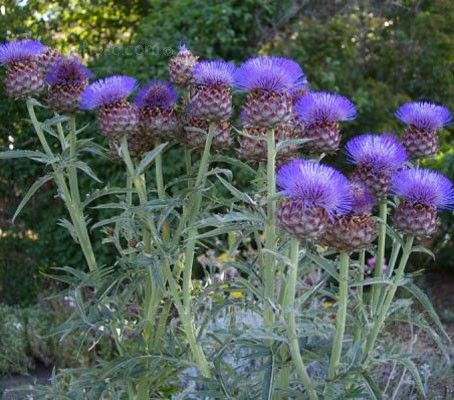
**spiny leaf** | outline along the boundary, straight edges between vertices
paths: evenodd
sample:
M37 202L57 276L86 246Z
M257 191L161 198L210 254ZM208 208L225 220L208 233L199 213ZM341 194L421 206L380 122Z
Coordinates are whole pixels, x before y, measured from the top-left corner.
M217 176L219 180L234 197L241 201L251 205L256 205L256 202L247 194L243 192L242 192L236 188L227 181L220 176L218 174Z
M434 253L427 248L423 246L419 245L415 246L413 246L411 251L414 252L418 252L423 253L428 255L434 260L435 260L435 256Z
M13 224L16 218L27 203L40 187L41 187L47 182L53 178L53 176L49 174L39 178L37 181L35 181L26 194L18 206L16 210L12 219Z
M69 164L71 164L78 169L79 169L85 173L87 175L99 183L101 183L101 181L96 175L89 165L84 162L80 161L75 161L71 163Z
M164 149L167 145L168 143L166 142L161 144L145 154L137 168L137 175L139 175L143 173L146 169L154 160Z
M442 333L445 338L451 343L451 339L445 330L441 321L430 300L428 296L416 285L410 281L406 283L403 287L405 289L409 292L416 298L423 308L428 314Z
M276 153L278 153L284 149L291 146L299 146L303 144L312 140L313 139L293 139L289 140L285 140L278 143L276 147Z

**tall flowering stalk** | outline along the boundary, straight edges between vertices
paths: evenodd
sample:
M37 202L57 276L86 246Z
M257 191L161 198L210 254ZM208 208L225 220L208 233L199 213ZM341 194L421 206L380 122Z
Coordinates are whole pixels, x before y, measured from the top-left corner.
M161 143L161 139L170 140L174 137L178 130L180 125L176 109L176 103L178 96L175 90L170 83L161 81L151 81L140 90L134 100L134 103L138 109L139 117L139 134L147 138L151 138L158 153L155 159L156 182L159 199L164 200L166 196L164 185L162 167L162 153L158 150ZM163 225L163 234L166 241L170 241L170 229L168 221L165 221Z
M416 168L399 171L391 180L391 192L401 200L394 214L393 221L393 226L407 236L400 260L391 286L386 290L383 302L380 306L377 317L368 336L364 354L366 362L369 357L385 321L391 305L404 273L407 262L412 250L412 245L415 237L424 237L431 236L434 232L438 210L454 210L454 186L446 177L434 171Z
M374 272L376 279L382 276L384 262L386 243L387 205L387 196L391 179L394 173L403 167L407 159L407 155L403 146L395 136L391 134L386 133L380 135L366 134L358 136L350 140L346 146L346 151L349 162L355 165L355 169L353 172L353 178L363 182L379 200L379 210L378 243L376 266ZM377 308L380 295L380 289L379 285L374 285L372 289L371 304L371 312L375 313Z
M306 388L311 399L316 399L318 396L308 375L302 359L296 330L294 301L296 289L297 271L299 256L299 239L316 239L323 235L327 227L329 219L336 215L342 215L350 211L351 203L349 192L348 181L343 175L332 168L312 161L304 160L295 160L281 167L278 172L277 177L278 186L283 190L284 198L278 205L278 222L293 238L291 244L291 266L285 291L283 306L288 326L289 345L291 354L299 375ZM340 356L345 325L347 300L348 296L348 255L342 254L341 258L340 285L340 300L336 326L336 334L330 367L335 372Z
M267 215L265 233L265 248L272 252L276 251L276 225L275 221L276 199L276 151L275 130L290 121L293 115L291 91L305 83L305 76L300 66L294 61L280 57L254 57L243 63L238 69L235 75L235 87L239 90L247 93L246 103L242 106L241 118L244 125L266 129L267 157L266 171L267 179ZM264 265L262 265L265 290L265 295L272 303L274 299L275 259L271 252L263 257ZM274 319L272 308L269 304L265 310L265 324L271 325Z
M76 149L76 129L74 116L69 118L70 136L70 162L68 167L69 175L68 182L64 169L56 165L54 152L49 144L42 126L36 115L34 107L36 103L32 96L40 94L44 89L45 83L49 84L49 88L51 92L57 83L65 88L62 93L68 101L72 102L72 112L78 111L79 96L69 93L78 79L86 85L91 74L89 70L77 61L71 68L72 72L62 71L60 62L55 62L55 58L43 44L35 40L20 40L0 44L0 64L6 65L5 87L7 95L16 99L25 99L29 116L39 140L53 168L53 176L59 192L69 212L76 236L90 270L94 271L97 267L96 259L91 244L81 203L77 178L77 169L75 165ZM67 145L60 122L58 124L59 134L62 150Z
M194 333L195 329L191 301L191 286L196 240L198 233L197 229L193 226L199 213L202 202L202 191L205 185L210 164L212 146L216 145L221 148L230 143L230 126L228 120L232 111L231 85L233 81L234 65L224 61L201 61L194 66L192 73L192 78L195 85L195 92L188 105L188 123L192 128L196 128L195 133L197 137L204 137L204 145L198 171L188 205L185 209L175 235L175 240L179 240L183 227L188 226L188 240L186 244L182 291L183 297L182 311L187 318L185 325L185 330L190 343L193 355L203 375L207 378L211 374L207 360L201 347L195 341ZM194 144L191 140L184 143L191 148ZM228 126L227 131L223 130L221 126Z
M398 119L407 125L407 127L402 138L403 145L404 145L410 158L417 159L427 157L436 154L439 149L438 130L448 125L452 122L453 116L447 107L427 102L408 102L398 108L395 114Z

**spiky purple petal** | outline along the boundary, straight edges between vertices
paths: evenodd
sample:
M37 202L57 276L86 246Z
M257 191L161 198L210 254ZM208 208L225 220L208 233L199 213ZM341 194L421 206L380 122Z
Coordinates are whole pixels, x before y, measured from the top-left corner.
M391 191L393 194L414 205L419 204L440 209L454 209L454 187L450 180L440 173L428 169L416 168L401 170L393 176L391 183Z
M349 183L348 179L334 168L318 163L312 160L295 160L281 166L277 174L277 185L284 191L284 195L293 199L303 201L305 207L312 208L319 208L323 209L330 215L334 214L341 215L350 211L351 207L351 201Z
M233 80L233 75L236 68L234 64L229 62L223 61L199 61L195 66L193 70L193 76L197 84L207 86L232 86Z
M366 166L375 171L381 171L386 170L391 171L398 170L408 158L405 149L396 136L387 132L383 134L365 134L357 136L352 139L347 143L346 148L347 158L349 162L353 164Z
M135 105L140 108L153 108L168 109L173 107L178 97L177 93L173 87L169 82L161 81L151 81L143 87L138 93L134 100Z
M127 98L135 88L137 84L137 80L129 76L115 75L102 79L98 80L87 87L84 92L81 99L81 108L83 109L90 110L119 102Z
M246 92L257 91L280 92L289 91L306 83L306 79L304 73L299 65L295 61L282 57L270 56L272 57L257 57L251 58L243 63L236 71L234 77L234 85L236 89Z
M0 64L9 64L9 63L33 58L39 55L45 51L46 47L40 42L36 40L31 40L28 39L24 40L20 40L7 42L0 44Z
M447 107L427 102L408 102L397 109L396 114L395 112L396 117L404 123L408 125L414 126L419 129L430 130L436 130L450 124L454 117Z
M51 65L46 78L46 82L51 85L72 84L80 84L86 81L94 75L88 68L83 65L78 57L67 58L63 57L59 58Z
M346 97L340 95L324 92L312 92L306 94L297 101L295 107L295 111L299 118L306 124L323 123L331 123L352 120L356 118L356 109L353 103Z

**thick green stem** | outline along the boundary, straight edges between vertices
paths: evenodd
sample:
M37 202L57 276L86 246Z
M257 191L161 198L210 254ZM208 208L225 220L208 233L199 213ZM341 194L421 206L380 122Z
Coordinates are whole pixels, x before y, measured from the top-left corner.
M127 170L129 176L139 197L139 201L141 205L146 204L147 200L147 196L145 184L143 179L137 174L129 152L127 138L126 134L122 136L121 143L121 151L123 160L125 163ZM144 228L143 233L143 244L145 252L148 254L151 252L151 230L155 231L154 222L148 215L143 215L147 222L147 228Z
M69 179L70 189L68 187L65 176L61 169L52 164L56 184L60 192L63 196L64 201L70 215L72 223L74 227L78 241L83 253L90 271L93 271L97 269L96 259L94 254L89 236L84 215L80 204L79 191L77 179L77 174L72 171L75 167L70 167ZM46 139L40 123L37 118L33 106L32 99L27 99L26 103L28 112L33 125L42 146L47 156L53 159L54 155ZM71 126L71 143L70 153L73 158L76 152L75 121Z
M287 329L290 353L298 374L308 394L310 400L315 400L318 398L317 393L309 376L302 358L296 329L295 308L295 300L297 276L298 271L299 253L299 241L292 237L291 246L291 264L289 268L289 274L284 298L283 307L285 319L287 323Z
M383 304L378 311L378 315L375 321L366 343L364 354L365 358L365 362L369 359L371 351L377 339L379 333L382 328L395 295L398 288L411 252L414 238L413 236L409 236L407 239L403 248L402 255L392 285L387 292Z
M265 232L265 248L273 253L276 249L276 228L275 219L276 201L275 197L276 193L276 185L275 166L276 152L274 130L270 129L267 133L267 214ZM265 297L272 302L274 301L275 279L275 260L273 254L267 253L264 258L263 272L264 280L264 287ZM271 305L267 304L265 308L264 317L265 326L272 326L274 319L274 314Z
M328 374L329 379L333 380L336 376L341 357L343 340L345 331L348 296L348 286L349 264L349 255L345 252L341 252L339 259L340 264L339 271L339 294L338 307L336 319L336 330L332 348Z
M379 219L380 217L378 232L378 245L375 266L374 273L374 277L378 279L382 277L384 261L385 259L386 237L387 213L387 202L386 198L380 201L379 206ZM376 284L372 285L371 304L371 311L372 315L376 315L381 292L381 285Z
M155 163L155 167L156 181L158 196L159 200L165 200L166 196L164 185L163 173L162 166L162 154L161 152L156 156ZM167 242L170 240L170 226L168 220L164 220L162 227L162 232L164 241ZM160 144L160 141L161 140L157 139L155 145L157 148Z
M359 263L358 272L358 284L356 298L361 308L364 304L364 285L363 287L364 280L365 256L366 250L362 249L359 254L358 265ZM354 343L359 343L362 335L362 325L358 322L355 330L354 339Z
M191 179L189 178L192 172L192 161L191 150L186 148L185 149L184 151L185 159L186 174L188 178L188 189L191 189L192 187Z
M198 233L196 228L190 227L188 234L188 239L185 251L185 263L183 271L183 311L185 320L183 326L188 340L191 346L193 356L198 363L204 376L211 375L207 367L208 363L200 346L191 345L191 341L195 341L194 324L191 307L191 296L192 274L195 251L196 238ZM206 179L210 161L210 153L212 141L215 133L215 124L210 123L206 141L200 164L199 169L194 186L195 190L190 200L191 207L186 210L190 210L189 214L184 218L188 220L189 224L193 223L199 214L202 198L202 191L205 185Z
M201 372L204 377L210 377L211 374L208 362L201 347L197 342L195 332L195 328L192 315L188 314L180 298L180 291L173 275L169 264L167 258L164 257L163 262L163 272L168 283L173 302L177 310L193 357Z

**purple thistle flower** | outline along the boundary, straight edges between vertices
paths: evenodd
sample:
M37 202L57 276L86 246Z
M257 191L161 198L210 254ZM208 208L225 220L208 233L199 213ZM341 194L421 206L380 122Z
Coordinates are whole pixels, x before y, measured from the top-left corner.
M45 51L46 47L40 42L36 40L28 40L20 40L7 42L0 44L0 64L9 64L14 62L26 60L31 59L39 55Z
M447 107L427 102L408 102L397 109L395 113L397 118L407 125L412 126L423 130L434 131L452 123L453 116Z
M150 108L169 109L173 107L178 97L177 93L171 84L167 82L163 81L151 81L141 88L134 100L134 104L139 108Z
M350 181L349 187L350 189L351 203L352 213L356 215L370 214L375 203L375 199L368 188L360 180L355 179Z
M93 73L88 68L83 65L78 57L69 58L61 57L56 60L51 66L46 77L46 82L50 85L79 84L83 83L93 76Z
M90 110L120 102L126 99L136 87L137 83L136 79L128 76L117 75L98 80L87 87L84 92L81 99L81 108L83 109Z
M308 125L312 124L327 123L332 123L352 120L356 118L356 109L353 103L345 97L340 95L323 92L311 92L300 98L295 105L295 110L299 119Z
M286 58L273 56L271 57L257 57L251 58L243 63L236 71L234 77L234 85L238 90L246 92L259 91L272 92L279 93L289 91L306 83L306 79L304 73L299 65L294 61Z
M312 160L295 160L281 166L277 174L277 184L284 192L285 196L302 202L305 208L318 208L322 209L329 215L342 215L349 212L351 208L351 202L349 184L348 179L334 168L318 163Z
M233 80L233 75L236 68L234 64L229 62L223 61L201 61L196 64L193 70L193 76L195 80L196 84L207 86L223 86L227 87L232 86Z
M355 137L348 142L346 146L347 159L350 163L361 166L365 166L374 171L384 171L382 170L394 171L402 166L407 159L407 155L405 149L395 135L389 133L385 133L380 135L376 134L365 134Z
M401 170L393 176L391 183L391 191L394 195L398 196L411 205L422 205L426 207L451 210L454 209L454 187L448 178L438 172L427 169L415 168Z

